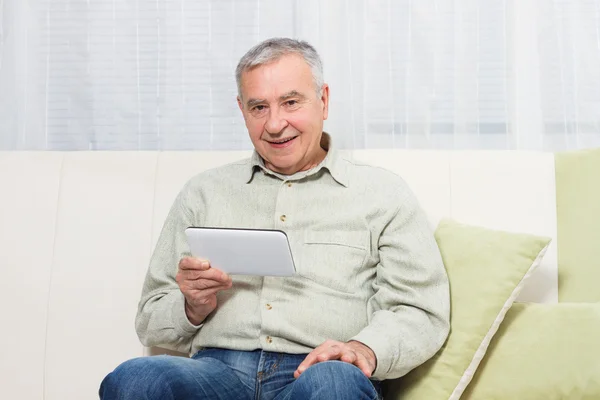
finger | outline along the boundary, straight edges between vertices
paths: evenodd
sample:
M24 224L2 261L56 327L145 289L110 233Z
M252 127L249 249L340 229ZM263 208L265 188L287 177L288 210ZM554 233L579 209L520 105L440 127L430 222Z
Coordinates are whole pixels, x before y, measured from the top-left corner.
M203 272L201 277L199 278L202 279L206 279L213 280L226 284L231 282L231 277L226 273L216 268L211 268L208 270Z
M224 287L228 288L232 281L223 282L215 280L207 279L192 279L188 280L181 282L192 290L201 291L217 287Z
M180 260L179 267L180 270L194 270L205 271L210 269L210 261L194 257L185 257Z
M179 265L179 270L206 270L210 267L210 263L206 260L204 260L192 257L185 257L180 260Z
M324 360L319 360L317 356L331 347L337 345L341 342L337 342L329 340L319 346L309 353L303 361L298 367L294 374L296 378L302 373L309 367L314 364L320 361L326 361Z
M329 350L327 349L315 354L308 359L308 357L299 365L297 369L294 373L294 377L297 378L307 369L311 366L320 362L339 359L340 355L340 351L335 349Z
M317 348L307 355L306 357L298 367L294 373L294 377L296 378L308 368L317 362L317 356L320 352L321 349L318 346Z
M317 360L320 362L331 360L336 360L340 358L341 354L341 349L338 345L334 345L325 349L319 354L317 356Z
M211 268L208 270L181 270L178 272L184 279L191 280L212 280L220 282L225 283L231 280L230 276L224 272L215 268Z
M371 376L373 367L371 365L366 358L362 355L357 355L357 359L354 363L369 379Z
M220 291L230 289L230 286L225 286L222 285L206 289L198 290L191 288L187 288L187 290L182 290L182 292L186 292L190 298L192 302L196 303L198 302L202 302L202 300L207 298L216 293Z
M198 293L207 293L211 292L215 290L221 290L228 289L232 287L232 282L221 283L216 281L204 280L192 280L190 281L185 281L180 285L191 291Z
M341 361L352 364L355 364L356 360L357 360L357 356L356 352L350 349L346 349L342 354L340 358Z
M225 284L231 281L231 277L224 272L216 268L211 268L207 270L184 270L180 271L184 279L189 280L211 280L219 282Z

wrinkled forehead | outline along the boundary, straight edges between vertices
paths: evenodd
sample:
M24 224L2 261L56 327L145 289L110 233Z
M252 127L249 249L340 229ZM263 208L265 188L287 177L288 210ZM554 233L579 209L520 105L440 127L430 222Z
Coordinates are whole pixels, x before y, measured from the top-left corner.
M253 97L251 98L275 99L294 91L309 97L311 91L314 91L314 83L311 68L302 57L294 54L290 54L281 57L273 61L246 69L241 75L241 93L244 98Z

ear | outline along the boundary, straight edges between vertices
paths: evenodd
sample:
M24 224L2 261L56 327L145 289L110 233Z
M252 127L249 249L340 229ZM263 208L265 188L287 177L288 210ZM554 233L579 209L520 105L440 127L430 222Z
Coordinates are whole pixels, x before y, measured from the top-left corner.
M241 110L243 114L243 104L241 99L239 95L237 97L238 108L239 106L240 112Z
M329 96L329 88L328 84L324 84L322 87L321 92L321 99L323 106L323 120L327 120L328 116Z

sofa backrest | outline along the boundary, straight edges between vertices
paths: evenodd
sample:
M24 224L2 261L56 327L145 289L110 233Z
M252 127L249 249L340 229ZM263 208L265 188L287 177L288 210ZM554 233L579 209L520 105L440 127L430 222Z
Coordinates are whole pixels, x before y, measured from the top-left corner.
M100 380L122 361L146 354L134 332L134 318L148 261L172 201L187 179L199 172L246 157L251 153L243 152L0 152L0 264L3 274L0 284L0 303L2 318L0 365L0 398L47 399L95 399ZM519 300L557 302L556 223L553 155L548 153L467 151L461 152L402 150L360 150L345 153L349 157L400 173L413 189L434 226L442 216L494 228L545 235L555 238L541 266Z

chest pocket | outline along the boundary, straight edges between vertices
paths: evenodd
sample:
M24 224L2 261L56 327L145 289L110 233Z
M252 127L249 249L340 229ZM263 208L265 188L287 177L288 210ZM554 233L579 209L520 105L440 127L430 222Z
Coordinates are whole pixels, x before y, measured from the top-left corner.
M304 237L302 260L298 270L299 274L317 283L342 292L352 293L356 291L357 273L363 268L369 247L369 231L346 231L328 232L306 231Z

